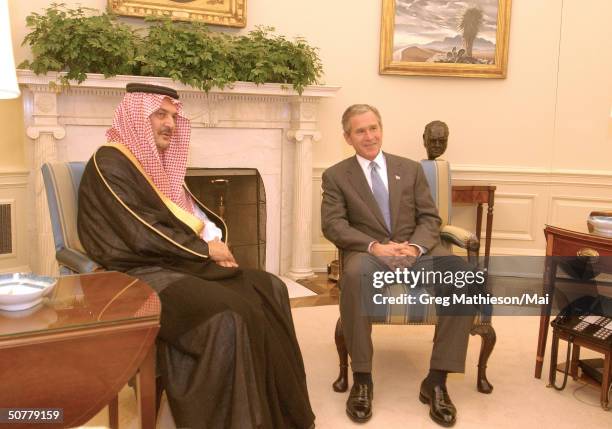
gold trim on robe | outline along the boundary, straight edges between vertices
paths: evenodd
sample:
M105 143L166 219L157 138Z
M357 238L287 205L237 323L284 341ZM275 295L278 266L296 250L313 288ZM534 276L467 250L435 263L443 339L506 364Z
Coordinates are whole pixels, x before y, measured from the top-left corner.
M196 235L200 236L204 228L204 223L198 218L173 202L173 201L160 191L157 188L150 177L144 170L142 166L132 152L127 147L122 144L110 142L102 147L112 147L120 151L138 170L148 182L161 200L174 215L178 219L192 229Z
M143 219L129 207L125 204L108 183L101 171L97 163L96 156L97 150L92 157L97 172L104 184L121 205L140 222L168 241L180 248L190 253L203 258L209 258L209 256L194 251L178 243L152 226ZM151 180L142 168L140 164L129 150L122 145L114 143L110 143L101 147L111 147L116 149L128 159L139 171L162 200L165 204L168 201L179 209L199 222L201 225L199 230L201 231L204 225L199 219L185 211L162 194L154 185ZM167 205L168 209L182 222L191 228L195 234L200 235L194 227L177 215L170 205Z

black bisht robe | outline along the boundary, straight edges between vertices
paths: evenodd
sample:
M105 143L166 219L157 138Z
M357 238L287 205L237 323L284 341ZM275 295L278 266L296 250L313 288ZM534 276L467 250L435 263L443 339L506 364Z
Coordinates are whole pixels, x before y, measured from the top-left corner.
M286 287L279 278L262 271L220 267L209 258L207 243L202 240L166 206L150 181L140 170L136 160L118 146L102 146L87 164L79 189L78 230L80 241L90 257L108 269L125 272L145 281L157 291L162 303L161 326L158 338L158 365L177 427L202 428L271 428L311 428L314 418L309 401L302 358L294 330ZM210 219L223 229L224 239L228 237L225 227L214 214L202 206Z

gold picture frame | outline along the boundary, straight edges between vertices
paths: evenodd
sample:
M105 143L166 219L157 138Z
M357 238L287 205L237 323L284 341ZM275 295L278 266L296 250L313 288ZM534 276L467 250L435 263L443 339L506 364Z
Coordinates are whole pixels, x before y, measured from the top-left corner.
M185 21L196 21L216 25L234 27L246 27L246 0L108 0L109 7L115 14L126 16L145 17L150 16L167 17L174 20Z
M466 2L449 0L441 3L418 0L382 0L382 13L380 55L380 74L443 76L492 78L505 78L507 69L511 0L474 0L466 7Z

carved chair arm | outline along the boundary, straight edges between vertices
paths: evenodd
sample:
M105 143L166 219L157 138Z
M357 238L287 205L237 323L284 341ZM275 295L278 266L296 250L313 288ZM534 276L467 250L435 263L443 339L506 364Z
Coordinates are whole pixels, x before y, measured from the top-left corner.
M441 233L441 239L447 241L471 252L475 252L479 251L480 243L478 239L475 234L460 227L449 225L447 225L442 228Z

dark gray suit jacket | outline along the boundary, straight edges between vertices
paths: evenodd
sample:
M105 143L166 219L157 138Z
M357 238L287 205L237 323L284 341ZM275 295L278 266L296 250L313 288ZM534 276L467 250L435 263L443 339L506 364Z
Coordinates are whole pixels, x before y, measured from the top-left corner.
M323 174L322 179L323 196L321 210L322 229L324 236L342 250L352 252L367 252L369 244L373 241L384 243L391 241L400 242L407 241L422 246L431 251L440 243L440 231L441 221L434 203L421 164L406 158L384 153L387 165L391 221L392 227L389 231L356 156L344 160L327 169Z

